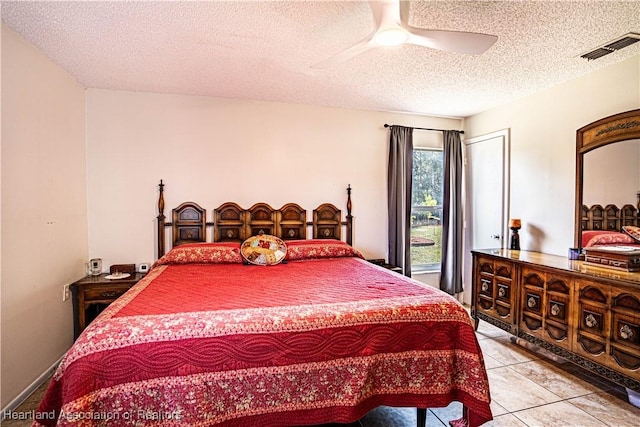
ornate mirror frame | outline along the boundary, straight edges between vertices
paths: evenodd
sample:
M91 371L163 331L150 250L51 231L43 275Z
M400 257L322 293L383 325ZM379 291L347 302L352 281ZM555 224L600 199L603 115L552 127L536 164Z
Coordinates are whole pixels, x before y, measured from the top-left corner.
M581 236L582 230L581 223L583 199L583 176L584 154L606 145L627 140L640 139L640 109L636 109L607 117L589 124L577 130L576 143L576 191L574 247L581 247Z

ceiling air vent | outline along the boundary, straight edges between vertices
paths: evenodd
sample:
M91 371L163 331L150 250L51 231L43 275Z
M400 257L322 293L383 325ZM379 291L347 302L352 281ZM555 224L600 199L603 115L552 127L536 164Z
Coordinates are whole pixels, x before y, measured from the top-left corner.
M613 41L609 42L605 45L597 48L580 56L582 58L589 60L594 60L611 53L634 44L640 41L640 34L633 33L629 33Z

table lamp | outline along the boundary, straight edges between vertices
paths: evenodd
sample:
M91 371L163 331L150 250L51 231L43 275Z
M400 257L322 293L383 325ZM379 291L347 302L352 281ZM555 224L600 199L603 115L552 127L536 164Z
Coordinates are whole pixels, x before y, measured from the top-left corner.
M521 219L510 219L509 223L509 227L512 231L510 243L510 250L520 250L520 243L518 231L521 227Z

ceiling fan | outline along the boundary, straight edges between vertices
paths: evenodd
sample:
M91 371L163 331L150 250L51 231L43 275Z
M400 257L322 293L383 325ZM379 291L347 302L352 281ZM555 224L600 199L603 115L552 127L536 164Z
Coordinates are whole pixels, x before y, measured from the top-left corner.
M344 62L374 47L387 46L396 46L407 43L439 50L469 54L482 54L498 40L497 36L479 33L457 31L435 30L416 28L408 25L409 1L393 0L368 0L377 28L369 34L366 38L353 46L331 57L312 66L312 68L327 68Z

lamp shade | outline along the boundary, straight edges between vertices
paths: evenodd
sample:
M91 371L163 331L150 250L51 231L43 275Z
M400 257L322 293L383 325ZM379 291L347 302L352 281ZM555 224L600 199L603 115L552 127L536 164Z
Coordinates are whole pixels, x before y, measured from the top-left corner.
M521 219L510 219L509 224L509 228L521 228Z

